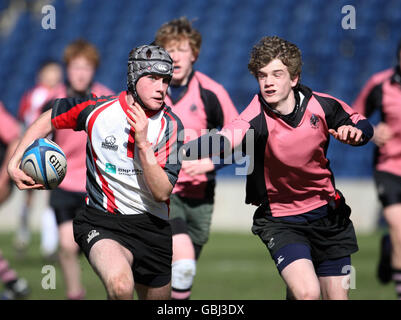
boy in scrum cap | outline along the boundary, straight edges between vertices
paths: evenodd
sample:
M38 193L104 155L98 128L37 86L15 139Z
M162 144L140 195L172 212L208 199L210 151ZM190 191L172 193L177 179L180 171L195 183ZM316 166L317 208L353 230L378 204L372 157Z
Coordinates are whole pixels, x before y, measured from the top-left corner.
M42 188L19 169L19 163L26 147L34 139L45 136L54 129L71 128L75 130L84 130L87 134L87 179L86 184L87 194L85 210L79 213L74 219L73 226L75 239L104 284L110 299L132 299L134 287L140 299L168 299L170 295L171 263L172 256L171 229L168 220L168 199L177 179L180 168L177 154L180 144L177 138L182 126L181 122L164 103L167 89L172 76L173 68L172 59L163 48L151 45L145 45L133 49L129 54L127 89L116 96L97 97L91 94L83 98L73 98L59 99L54 102L52 109L44 113L27 131L20 142L8 168L9 173L20 189Z

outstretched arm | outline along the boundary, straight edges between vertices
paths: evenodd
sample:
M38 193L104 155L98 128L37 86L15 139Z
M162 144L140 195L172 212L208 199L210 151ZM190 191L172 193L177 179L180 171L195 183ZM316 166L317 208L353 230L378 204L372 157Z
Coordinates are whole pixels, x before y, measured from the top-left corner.
M184 150L185 152L184 157L188 160L195 160L209 158L216 156L220 156L227 150L231 150L231 144L229 140L223 135L219 133L213 132L205 134L194 140L187 142L184 146Z
M355 146L359 146L364 145L371 139L374 133L374 129L368 120L363 119L358 121L355 125L351 124L346 124L342 125L336 129L328 129L329 133L336 139L343 143Z
M334 129L329 129L329 133L336 139L343 143L351 145L360 145L362 142L362 138L363 134L362 130L350 125L343 125L336 130Z

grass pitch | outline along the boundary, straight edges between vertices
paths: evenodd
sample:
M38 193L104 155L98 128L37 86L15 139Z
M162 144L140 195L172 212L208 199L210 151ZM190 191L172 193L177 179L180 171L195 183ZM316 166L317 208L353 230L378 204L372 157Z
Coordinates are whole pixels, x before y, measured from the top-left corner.
M192 299L197 300L276 300L285 299L285 286L274 265L267 250L259 238L251 234L237 233L215 233L211 234L209 241L204 248L197 266L197 273L193 287ZM27 279L32 291L28 299L39 300L60 300L65 298L64 287L61 269L58 263L44 261L40 254L39 245L39 235L35 234L24 258L18 258L12 246L13 233L1 233L0 238L0 248L12 267L17 270L18 274ZM376 279L376 270L379 252L380 232L375 232L370 235L358 235L359 251L352 256L352 265L355 271L355 276L354 288L350 290L350 299L359 300L371 299L376 300L395 300L394 283L383 285ZM94 300L107 298L103 285L93 271L83 255L81 259L83 282L87 292L87 299ZM56 273L55 289L43 289L42 280L47 275L45 265L51 265L55 267Z

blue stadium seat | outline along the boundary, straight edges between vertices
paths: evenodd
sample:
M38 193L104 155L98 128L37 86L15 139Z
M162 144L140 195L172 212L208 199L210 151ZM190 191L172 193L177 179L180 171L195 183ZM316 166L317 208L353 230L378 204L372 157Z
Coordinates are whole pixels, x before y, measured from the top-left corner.
M0 0L0 11L7 9L9 6L10 0Z

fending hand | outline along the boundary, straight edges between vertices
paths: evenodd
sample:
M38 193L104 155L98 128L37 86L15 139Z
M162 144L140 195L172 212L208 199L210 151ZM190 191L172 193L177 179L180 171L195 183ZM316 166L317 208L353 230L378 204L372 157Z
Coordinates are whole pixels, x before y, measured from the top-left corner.
M338 128L337 131L333 129L328 130L331 135L336 139L343 143L351 145L359 145L362 141L363 131L353 126L349 125L343 125Z

